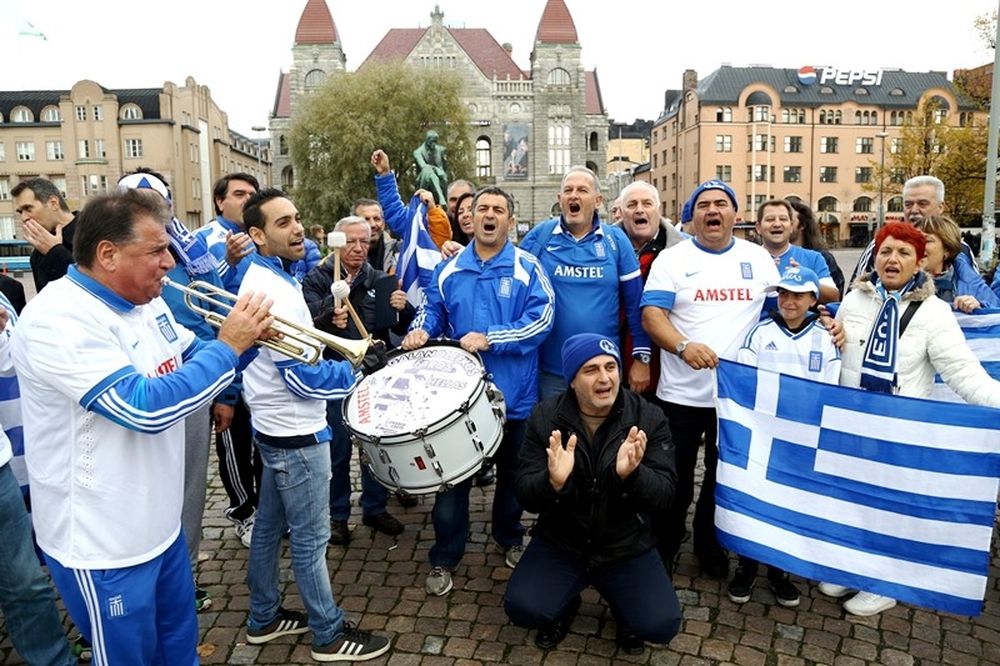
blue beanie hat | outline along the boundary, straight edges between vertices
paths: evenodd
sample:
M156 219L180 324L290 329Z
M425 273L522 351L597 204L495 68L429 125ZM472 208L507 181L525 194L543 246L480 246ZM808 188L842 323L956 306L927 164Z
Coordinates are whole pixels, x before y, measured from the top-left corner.
M571 384L579 369L588 361L596 356L607 355L614 357L620 366L621 360L617 343L602 335L594 333L582 333L570 337L564 343L562 349L563 375L567 385Z
M720 180L710 180L702 183L695 189L685 206L690 208L693 220L693 210L698 198L703 192L711 190L720 190L724 192L732 202L735 211L738 211L738 205L735 193L730 186Z

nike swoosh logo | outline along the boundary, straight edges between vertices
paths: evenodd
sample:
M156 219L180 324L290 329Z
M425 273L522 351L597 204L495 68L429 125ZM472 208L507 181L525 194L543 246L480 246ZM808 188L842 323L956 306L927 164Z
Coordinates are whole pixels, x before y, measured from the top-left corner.
M559 246L548 246L544 249L547 251L554 251L560 249Z
M133 349L137 347L139 345L139 341L136 341L132 346Z
M701 272L701 270L697 270L699 271L687 272L685 273L685 277L690 277L695 275Z

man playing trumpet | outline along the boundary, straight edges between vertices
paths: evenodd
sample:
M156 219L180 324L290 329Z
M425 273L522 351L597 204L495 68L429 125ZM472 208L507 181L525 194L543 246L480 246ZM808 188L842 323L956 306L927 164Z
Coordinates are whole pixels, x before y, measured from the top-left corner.
M329 502L331 467L330 449L331 430L326 421L326 400L344 398L357 381L351 362L323 360L313 366L268 347L244 371L244 396L250 409L255 438L264 466L246 579L251 593L247 642L260 645L284 635L313 631L312 657L319 661L362 660L374 658L388 650L389 640L352 627L333 598L325 556L330 533ZM243 220L257 249L240 286L240 295L249 292L268 293L275 301L271 312L285 328L311 329L312 319L299 283L288 273L291 265L305 256L305 231L295 205L278 189L265 189L252 195L244 205ZM278 564L282 535L289 528L292 567L307 614L280 607Z

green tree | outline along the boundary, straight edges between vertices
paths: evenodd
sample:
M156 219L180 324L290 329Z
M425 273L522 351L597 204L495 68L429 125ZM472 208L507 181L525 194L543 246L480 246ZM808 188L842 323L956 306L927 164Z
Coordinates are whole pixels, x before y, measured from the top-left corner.
M863 189L877 195L883 189L886 201L901 193L903 184L907 179L920 175L935 175L945 183L948 214L960 223L969 221L981 212L982 206L988 135L985 127L972 124L962 127L948 125L939 114L939 106L933 99L919 106L901 127L893 149L891 144L886 147L886 157L884 170L879 161L871 161L874 177Z
M413 150L422 144L426 130L436 129L447 152L449 179L469 178L472 170L472 153L465 105L459 100L463 82L456 74L416 68L400 63L371 63L357 72L333 74L322 85L310 93L292 119L290 146L297 182L294 193L297 204L307 222L324 224L328 229L338 219L348 214L352 202L359 197L374 197L375 192L370 155L378 148L385 150L398 177L402 197L407 200L414 189Z

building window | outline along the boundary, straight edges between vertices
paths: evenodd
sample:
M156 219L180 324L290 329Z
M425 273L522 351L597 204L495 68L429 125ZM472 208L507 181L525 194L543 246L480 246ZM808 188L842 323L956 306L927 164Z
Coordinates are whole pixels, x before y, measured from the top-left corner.
M16 141L16 149L17 161L35 161L35 147L33 142L29 141Z
M476 168L477 178L488 178L492 176L492 160L491 141L486 137L479 137L476 142L475 148L476 152Z
M93 116L95 121L99 121L103 120L103 108L98 105L94 105L92 109Z
M125 139L124 144L126 158L141 158L143 155L142 139Z
M784 151L787 153L802 153L802 136L786 136L784 139Z
M321 85L325 78L325 72L318 69L313 69L307 73L304 79L304 85L306 89L311 89Z
M888 201L887 208L888 212L898 213L902 213L904 209L903 202L903 198L900 196L895 196Z
M10 121L14 123L34 123L34 116L31 110L25 106L16 106L10 113Z
M86 159L90 158L89 140L84 139L78 141L78 159Z
M805 109L797 108L782 109L782 123L791 124L805 124Z
M856 140L856 154L873 154L874 139L870 137L858 137Z
M10 184L9 177L0 177L0 201L7 201L11 199L10 188Z
M720 180L724 182L732 182L732 167L729 165L716 165L716 180Z
M653 156L653 161L652 166L654 169L658 168L659 164L658 163L658 155L654 153Z
M752 106L751 118L753 122L768 122L770 119L770 106Z
M66 187L66 178L63 176L52 176L50 179L53 184L58 189L60 193L64 198L67 196Z
M872 208L872 200L870 197L862 196L855 199L853 206L853 210L856 212L871 212Z
M548 128L548 140L549 174L563 174L570 168L570 128L568 120L552 121Z
M84 196L88 196L107 192L107 177L92 174L81 176L81 189Z
M753 149L758 152L762 152L767 150L768 141L768 136L765 134L756 134L753 139Z
M121 107L119 114L120 120L139 120L143 118L142 110L136 103L127 103ZM190 124L189 117L186 124ZM187 115L186 112L182 115Z
M817 210L820 212L837 212L839 203L835 197L827 196L820 199L817 206Z
M716 152L732 152L732 135L716 135L715 140Z
M837 167L820 167L820 182L825 183L833 183L837 182Z
M820 153L838 153L838 137L820 137Z
M716 114L716 122L732 122L732 111L731 107L718 107Z
M548 75L547 80L548 85L570 85L572 81L570 73L565 69L557 67L551 70Z
M82 105L75 105L75 114L76 120L81 121L86 121L86 107Z
M6 157L5 152L5 145L6 144L1 141L0 142L0 162L1 162L5 161Z
M96 139L95 143L96 145L95 156L98 158L106 158L105 141L104 139Z
M61 122L62 118L58 107L54 105L48 105L42 109L41 116L42 122Z
M51 161L59 161L64 159L63 143L60 139L55 141L46 141L46 147L47 159Z
M898 154L902 149L902 139L898 137L893 137L890 142L890 154Z
M855 183L867 183L871 182L872 176L872 167L856 167L855 172Z
M288 148L287 141L285 135L279 135L278 140L279 138L279 155L287 155L289 151L288 152Z
M894 184L898 184L902 185L906 179L905 171L903 168L895 167L890 170L890 182Z
M790 183L798 183L802 182L802 169L798 166L785 166L783 172L783 182Z
M934 110L933 119L935 124L942 124L946 122L949 113L948 109L939 108Z

